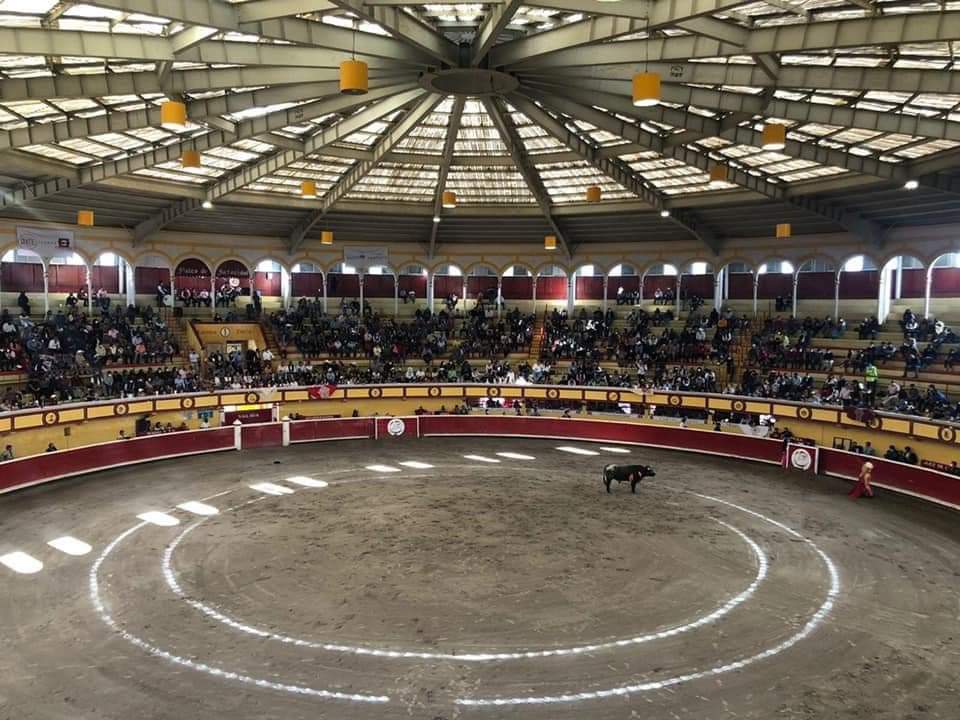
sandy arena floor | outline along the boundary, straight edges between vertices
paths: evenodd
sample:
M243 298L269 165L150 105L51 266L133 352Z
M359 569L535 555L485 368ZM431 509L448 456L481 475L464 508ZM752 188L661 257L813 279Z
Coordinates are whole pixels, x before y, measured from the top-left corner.
M282 451L230 452L111 471L0 497L0 555L22 550L45 564L36 574L17 574L0 565L0 720L172 720L546 718L738 719L829 718L957 720L960 691L960 515L887 493L873 501L849 502L846 483L738 461L638 448L618 453L599 445L559 441L460 439L309 444ZM605 462L652 463L659 473L633 497L625 484L607 496L599 477ZM45 544L61 536L75 537L92 548L76 557ZM151 510L165 514L149 523L137 517ZM564 445L591 451L591 456L558 450Z

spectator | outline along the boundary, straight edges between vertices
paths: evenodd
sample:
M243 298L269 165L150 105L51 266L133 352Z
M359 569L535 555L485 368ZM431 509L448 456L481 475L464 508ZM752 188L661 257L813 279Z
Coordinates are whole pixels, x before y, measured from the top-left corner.
M0 453L0 461L9 461L15 459L15 455L13 447L11 444L7 444L4 449L2 453Z

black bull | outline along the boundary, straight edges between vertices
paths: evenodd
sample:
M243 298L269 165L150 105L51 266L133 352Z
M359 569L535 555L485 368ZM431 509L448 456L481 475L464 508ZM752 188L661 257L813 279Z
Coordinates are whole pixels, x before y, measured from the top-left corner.
M603 481L609 494L611 491L610 486L613 481L622 482L630 482L631 486L631 492L635 493L636 487L645 477L652 477L656 475L654 469L648 466L642 465L622 465L608 464L603 469Z

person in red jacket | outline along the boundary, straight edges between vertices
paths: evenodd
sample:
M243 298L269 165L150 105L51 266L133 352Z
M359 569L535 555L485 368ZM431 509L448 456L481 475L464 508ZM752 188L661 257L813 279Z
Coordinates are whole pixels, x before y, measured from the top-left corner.
M874 497L871 484L873 464L870 462L865 462L862 467L856 483L854 487L849 494L851 498L856 499L861 497L872 498Z

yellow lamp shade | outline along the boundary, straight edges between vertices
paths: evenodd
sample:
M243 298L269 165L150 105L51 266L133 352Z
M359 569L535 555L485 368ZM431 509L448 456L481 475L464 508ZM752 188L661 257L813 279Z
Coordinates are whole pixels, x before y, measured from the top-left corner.
M333 235L333 231L325 230L321 232L321 245L332 245L334 239Z
M711 167L709 173L710 178L709 183L710 185L715 186L727 182L727 166L720 164Z
M303 198L314 199L317 197L317 187L315 181L307 180L301 183L301 194Z
M643 72L633 75L632 86L633 105L639 107L647 107L657 105L661 98L661 79L659 74Z
M344 94L364 94L368 92L368 67L365 62L356 60L346 60L341 62L340 67L340 91Z
M187 119L187 109L184 103L177 101L166 101L161 106L161 126L169 130L182 130L186 127Z
M91 227L95 224L94 210L80 210L77 214L77 225Z
M600 202L602 197L602 189L598 186L589 186L586 190L586 198L587 202Z
M774 124L768 123L763 126L762 135L762 148L765 150L783 150L785 147L786 133L786 126L779 124Z
M791 224L787 223L776 224L776 239L783 239L790 238L792 234L792 229Z
M544 239L544 249L549 250L555 250L557 246L557 237L554 235L547 235Z
M183 168L200 168L202 164L201 154L195 150L184 150L181 160L181 164Z
M457 197L455 192L451 191L444 191L442 194L442 208L452 209L457 207Z

